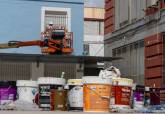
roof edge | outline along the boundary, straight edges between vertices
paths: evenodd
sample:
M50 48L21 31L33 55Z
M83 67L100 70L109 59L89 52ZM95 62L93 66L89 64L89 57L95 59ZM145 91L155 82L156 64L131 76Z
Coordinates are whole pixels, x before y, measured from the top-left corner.
M67 0L20 0L23 1L28 1L41 2L53 2L60 3L64 3L77 4L84 4L84 1L82 0L71 0L73 1Z

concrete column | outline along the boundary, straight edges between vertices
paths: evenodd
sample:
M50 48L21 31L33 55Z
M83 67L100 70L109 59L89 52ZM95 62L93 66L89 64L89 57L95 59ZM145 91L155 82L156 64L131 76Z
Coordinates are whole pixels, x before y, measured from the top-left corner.
M83 77L84 75L84 64L76 64L76 78L79 79Z
M40 63L34 62L33 61L32 65L31 69L32 67L31 72L31 78L32 80L36 80L40 77L44 77L44 63Z

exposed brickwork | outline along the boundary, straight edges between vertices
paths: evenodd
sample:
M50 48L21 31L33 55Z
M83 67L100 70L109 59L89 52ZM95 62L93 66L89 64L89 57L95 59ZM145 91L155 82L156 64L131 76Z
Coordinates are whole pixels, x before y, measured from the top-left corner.
M163 84L162 79L163 78L149 78L151 79L146 79L145 81L145 85L150 87L154 87L154 86L158 88L162 87Z
M107 34L113 32L115 29L115 0L105 0L105 34Z
M160 10L165 8L165 0L158 0L158 2L154 5L151 6L146 9L146 15L151 15L159 11Z
M159 34L153 35L148 37L144 39L145 43L145 82L146 86L155 87L153 86L158 87L163 87L165 84L163 82L163 51L164 53L163 48L163 34L161 33Z
M164 9L165 7L165 0L159 0L160 2L160 9Z
M146 10L146 15L150 15L156 13L158 10L159 12L159 10L158 6L150 6L152 7L148 7Z

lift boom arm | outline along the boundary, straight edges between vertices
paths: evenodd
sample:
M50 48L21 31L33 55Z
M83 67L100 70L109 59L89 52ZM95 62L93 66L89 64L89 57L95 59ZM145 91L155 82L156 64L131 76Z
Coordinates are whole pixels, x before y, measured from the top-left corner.
M59 40L54 40L48 39L50 40L40 41L42 40L27 41L10 41L7 43L0 44L0 49L3 49L16 48L31 46L38 46L42 48L45 47L48 47L43 49L42 49L42 53L47 53L52 54L58 52L56 51L60 51L65 54L70 53L74 50L73 49L65 47L61 47L61 44L64 42ZM60 45L60 47L57 46Z
M0 44L0 49L4 49L13 48L17 48L27 46L38 46L42 47L43 41L37 40L35 41L23 41L25 42L21 41L10 41L7 43Z

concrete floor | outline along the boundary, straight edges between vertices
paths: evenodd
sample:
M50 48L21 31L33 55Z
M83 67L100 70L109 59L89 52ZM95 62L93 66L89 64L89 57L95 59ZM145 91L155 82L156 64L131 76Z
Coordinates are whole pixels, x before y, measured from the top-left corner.
M58 111L54 112L44 111L0 111L0 114L90 114L92 113L78 112L62 112ZM100 114L110 114L108 113L97 113ZM95 113L94 112L94 114L95 114Z
M0 111L0 114L97 114L95 113L91 113L79 112L57 112L59 111L54 112L44 111ZM117 114L115 113L97 113L98 114ZM127 113L121 113L124 114L129 114ZM137 112L136 114L138 114ZM134 112L134 114L135 114L135 113Z

